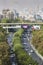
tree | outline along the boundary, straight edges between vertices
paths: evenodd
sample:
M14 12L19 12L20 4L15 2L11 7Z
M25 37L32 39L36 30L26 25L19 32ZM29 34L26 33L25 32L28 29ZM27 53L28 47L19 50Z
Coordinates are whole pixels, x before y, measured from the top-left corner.
M9 51L9 47L7 43L8 42L1 42L0 45L0 55L1 65L6 65L8 64L7 63L9 60L9 53L8 49ZM5 64L5 63L6 63L6 64Z
M6 18L5 18L1 20L1 23L8 23L9 20Z
M9 48L10 48L6 40L6 33L2 31L0 33L0 65L10 65L10 63L9 58L10 60L9 55L10 55L9 52Z
M2 42L6 40L5 34L2 32L0 32L0 42Z

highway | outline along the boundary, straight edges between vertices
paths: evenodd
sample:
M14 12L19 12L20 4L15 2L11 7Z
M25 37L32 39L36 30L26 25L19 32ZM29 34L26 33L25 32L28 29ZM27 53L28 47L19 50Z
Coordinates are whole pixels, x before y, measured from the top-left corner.
M38 65L43 65L43 61L42 60L35 52L31 46L30 41L31 43L32 35L30 29L29 29L23 33L22 36L22 43L25 50L34 60L38 62ZM27 37L28 37L28 38L27 39Z
M42 60L35 52L31 46L30 42L31 44L32 34L31 28L26 30L25 30L23 34L22 35L22 42L24 49L33 59L34 60L39 63L37 64L39 65L43 65L43 61ZM8 43L11 48L10 50L11 54L10 56L11 60L10 58L11 62L12 65L16 65L18 64L14 62L16 62L15 57L15 53L14 55L13 50L12 43L13 33L10 33L7 38Z
M13 33L10 33L7 37L7 41L10 47L10 59L11 65L17 65L15 55L15 53L14 53L12 45L14 45L12 43Z

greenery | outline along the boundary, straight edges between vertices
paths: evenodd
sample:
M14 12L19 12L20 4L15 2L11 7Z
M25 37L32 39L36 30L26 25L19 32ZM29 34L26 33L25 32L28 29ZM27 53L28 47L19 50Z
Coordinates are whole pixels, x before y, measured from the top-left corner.
M38 30L40 31L33 31L33 34L32 43L41 55L43 56L43 30Z
M8 19L6 18L5 18L1 20L1 23L8 23Z
M22 46L21 42L22 44L21 40L21 36L24 31L23 29L19 29L15 34L14 32L13 43L13 49L15 53L18 65L30 65L28 64L34 65L38 65L38 63L33 60L26 52L23 48L23 44Z
M41 30L43 30L43 25L41 25Z
M41 23L43 22L37 21L35 21L25 20L21 18L18 17L14 19L2 18L0 21L0 23Z
M10 56L9 52L9 48L10 48L6 40L6 34L1 27L2 31L0 31L0 65L10 65L10 61L9 54Z

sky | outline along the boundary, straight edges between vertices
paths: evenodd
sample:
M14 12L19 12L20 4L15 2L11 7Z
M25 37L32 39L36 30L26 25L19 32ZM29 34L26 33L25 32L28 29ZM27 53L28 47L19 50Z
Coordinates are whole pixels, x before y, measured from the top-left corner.
M0 0L0 10L4 9L4 8L17 9L21 9L19 10L26 8L36 10L38 7L38 5L40 9L41 8L43 7L43 0Z

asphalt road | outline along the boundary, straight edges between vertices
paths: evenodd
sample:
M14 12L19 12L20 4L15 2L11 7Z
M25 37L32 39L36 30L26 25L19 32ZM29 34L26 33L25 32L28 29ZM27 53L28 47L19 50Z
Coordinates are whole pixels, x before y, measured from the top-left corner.
M40 57L39 59L39 57L32 48L30 43L32 38L31 30L29 29L23 33L22 36L22 43L24 47L24 48L29 55L36 61L38 62L38 65L43 65L43 61L42 61ZM28 40L29 38L29 42ZM28 38L27 39L27 37L28 37Z
M11 65L17 65L15 55L13 50L12 43L13 33L10 33L7 37L7 41L10 47L10 59Z
M43 61L42 61L40 57L39 59L39 57L32 48L30 43L32 38L31 29L29 29L23 33L22 36L22 43L25 50L34 60L38 62L38 65L43 65ZM15 62L15 55L12 50L12 41L13 33L10 33L7 38L8 43L11 48L11 55L10 57L11 59L10 58L12 65L16 65ZM27 39L27 37L28 37L28 38ZM28 40L29 40L29 41L28 42Z

